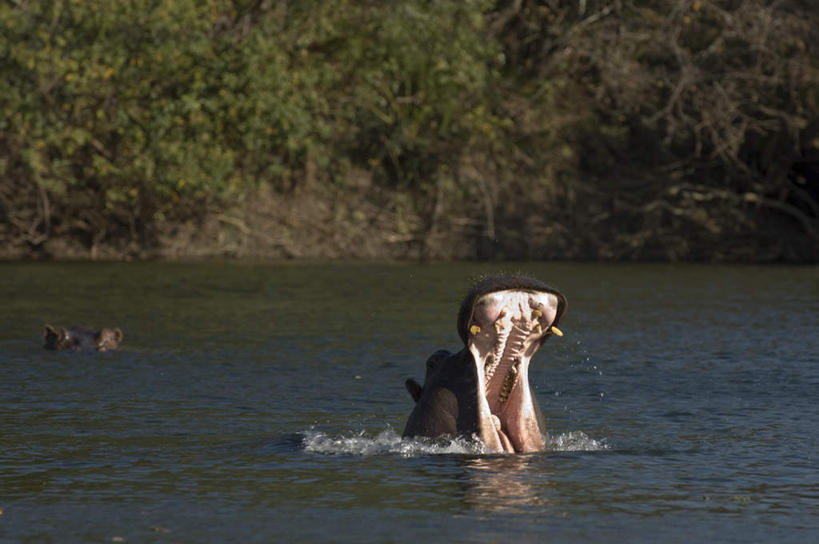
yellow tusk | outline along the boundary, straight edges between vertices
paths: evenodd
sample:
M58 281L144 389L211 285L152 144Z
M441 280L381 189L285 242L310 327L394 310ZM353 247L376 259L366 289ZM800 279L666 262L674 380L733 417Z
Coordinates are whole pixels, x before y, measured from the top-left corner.
M470 332L474 335L480 332L481 330L479 326L477 325L472 325L470 328Z
M563 336L563 332L558 328L555 326L551 326L550 331L554 334L558 336Z
M532 313L533 317L538 318L542 316L544 314L539 310L535 309Z

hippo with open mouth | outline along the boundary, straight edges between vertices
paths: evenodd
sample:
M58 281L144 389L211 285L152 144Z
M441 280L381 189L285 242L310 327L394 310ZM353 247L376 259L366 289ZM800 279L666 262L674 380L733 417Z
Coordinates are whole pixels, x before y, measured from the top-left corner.
M567 306L566 298L558 291L535 279L521 276L495 275L479 281L470 291L461 305L458 318L458 331L465 347L455 354L441 349L427 359L424 387L412 379L406 380L406 387L416 402L403 433L404 437L455 435L477 436L492 452L533 452L545 449L543 416L529 386L528 367L532 356L550 335L563 336L557 325Z

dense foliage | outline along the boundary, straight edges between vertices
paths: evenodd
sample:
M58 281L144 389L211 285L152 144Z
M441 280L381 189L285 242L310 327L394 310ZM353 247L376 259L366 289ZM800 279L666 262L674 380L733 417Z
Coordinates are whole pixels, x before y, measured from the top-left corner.
M107 246L120 256L149 255L173 226L233 209L243 230L255 228L241 210L264 189L282 201L300 193L342 208L345 195L358 195L383 212L377 220L369 213L329 215L389 240L390 255L543 258L816 260L819 255L819 54L817 9L810 0L561 0L355 2L350 0L271 1L267 0L19 0L0 3L0 240L23 255L58 255L53 240L73 240L93 252Z

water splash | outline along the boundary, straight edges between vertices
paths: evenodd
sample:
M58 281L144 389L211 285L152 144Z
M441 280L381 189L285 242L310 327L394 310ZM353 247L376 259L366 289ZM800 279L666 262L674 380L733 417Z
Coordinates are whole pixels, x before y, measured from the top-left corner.
M601 451L608 450L609 446L605 439L597 440L593 439L581 431L572 431L560 434L555 436L549 435L547 442L548 449L551 451L569 452L584 451Z
M411 438L403 438L390 427L372 437L362 430L348 435L334 436L320 431L310 430L303 433L302 443L306 452L333 455L356 455L361 456L384 455L398 455L406 457L413 457L425 455L442 455L453 454L482 455L488 453L484 444L479 439L462 437L433 439L419 437ZM547 442L549 451L562 451L567 452L608 450L609 446L602 440L594 440L581 431L572 431L554 436L549 436Z
M362 456L395 454L407 457L426 455L455 454L481 454L486 453L485 447L482 442L465 438L443 439L434 439L420 438L404 439L392 429L388 428L373 437L366 435L365 431L360 431L352 435L332 436L322 432L310 430L304 433L303 443L305 451L314 453L358 455Z

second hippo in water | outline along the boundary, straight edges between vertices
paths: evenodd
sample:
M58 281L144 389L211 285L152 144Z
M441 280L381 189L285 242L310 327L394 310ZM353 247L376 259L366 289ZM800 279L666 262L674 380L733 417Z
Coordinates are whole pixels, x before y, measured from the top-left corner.
M461 435L478 437L491 452L530 452L544 450L545 424L539 405L531 391L528 379L529 359L552 334L563 335L556 326L568 306L565 297L558 291L537 280L521 276L496 275L488 277L476 284L463 301L458 318L458 331L465 347L455 354L443 350L435 352L427 361L424 386L410 379L405 383L416 404L405 427L404 436L424 436Z
M118 328L113 329L105 328L98 331L82 327L71 327L65 328L46 325L42 331L45 349L54 350L95 351L103 351L114 350L118 348L123 339L123 332Z

